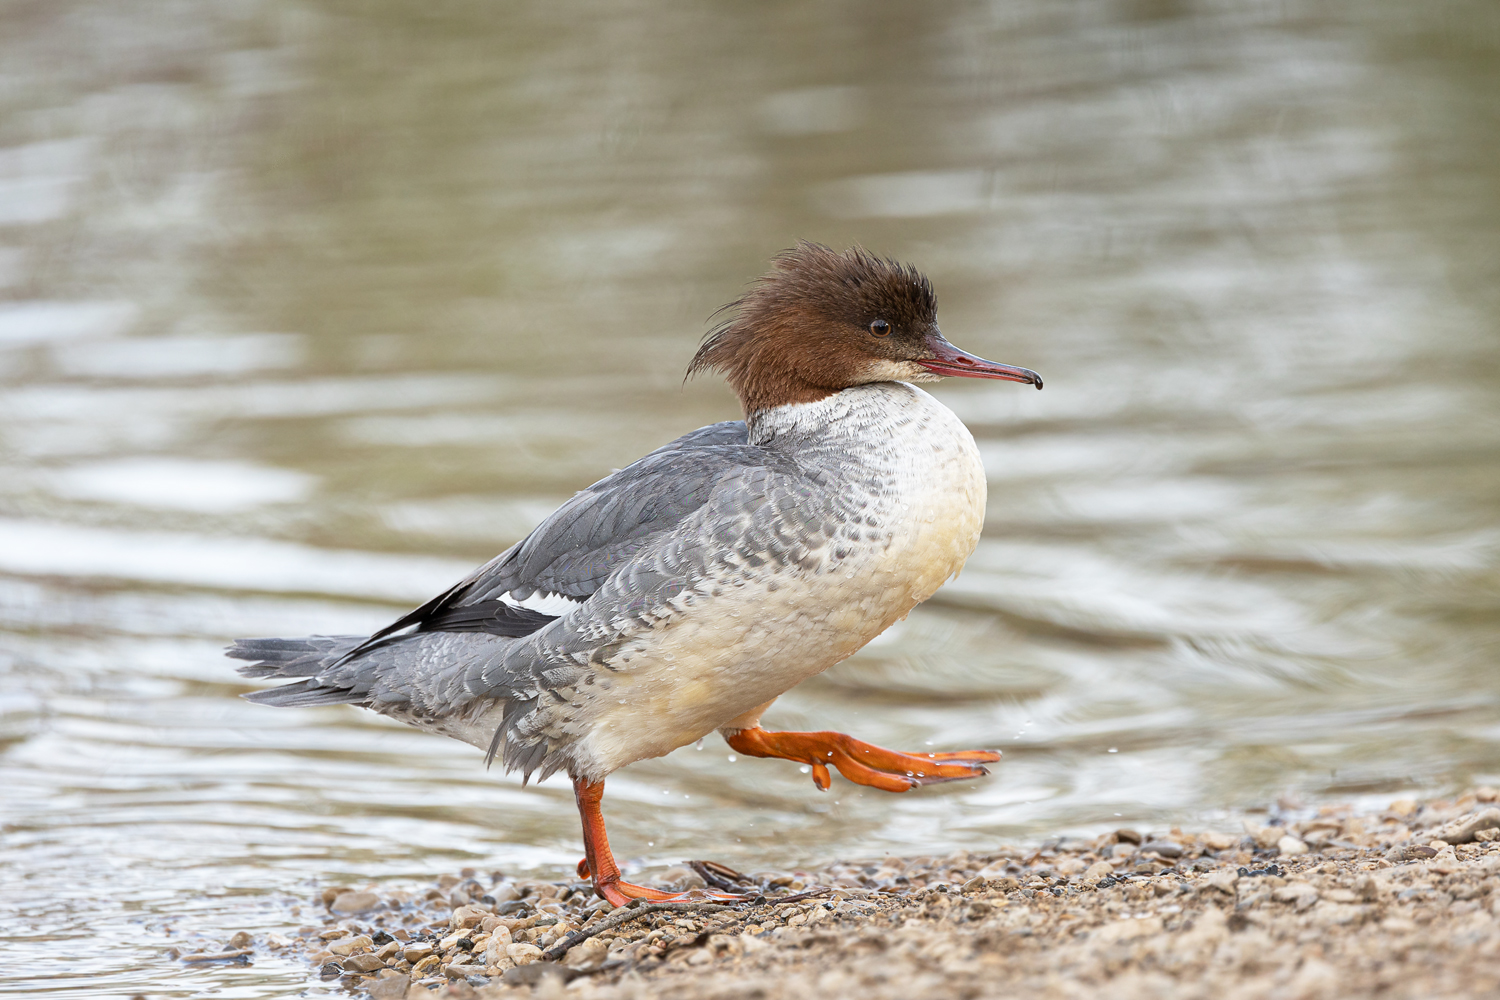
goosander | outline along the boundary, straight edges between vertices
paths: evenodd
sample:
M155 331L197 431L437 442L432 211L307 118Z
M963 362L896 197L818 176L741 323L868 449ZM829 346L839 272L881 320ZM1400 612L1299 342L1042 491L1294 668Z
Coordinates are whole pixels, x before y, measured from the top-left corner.
M563 770L571 777L582 820L585 857L577 869L611 905L674 895L625 882L609 848L600 808L605 778L621 767L692 744L716 729L737 753L809 764L816 787L828 790L831 766L852 782L892 792L983 775L1000 754L990 750L908 754L883 749L837 732L768 732L759 719L781 693L852 655L958 573L980 538L987 483L973 436L953 412L914 384L951 376L998 379L1043 386L1035 371L987 361L952 346L938 330L933 286L918 270L855 247L843 252L805 241L783 253L706 337L687 371L720 371L739 395L745 418L695 429L575 495L522 540L446 591L372 635L238 640L228 651L245 677L296 679L244 697L276 707L350 703L471 744L528 780Z

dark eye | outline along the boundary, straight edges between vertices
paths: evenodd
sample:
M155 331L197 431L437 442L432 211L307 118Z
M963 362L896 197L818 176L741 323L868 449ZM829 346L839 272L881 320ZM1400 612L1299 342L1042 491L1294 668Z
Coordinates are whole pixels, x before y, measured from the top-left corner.
M872 335L879 337L886 337L891 331L891 327L889 323L882 319L877 319L871 323L869 329Z

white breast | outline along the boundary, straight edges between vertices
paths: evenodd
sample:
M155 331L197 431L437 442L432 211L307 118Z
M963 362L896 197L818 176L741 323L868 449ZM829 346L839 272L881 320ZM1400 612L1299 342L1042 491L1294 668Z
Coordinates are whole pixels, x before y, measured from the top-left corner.
M629 667L609 676L609 690L600 693L574 754L582 772L602 775L632 761L666 753L699 738L854 653L956 574L977 544L987 498L983 468L971 434L951 411L917 387L901 383L882 383L851 388L819 402L782 407L762 415L752 429L751 442L794 455L798 463L833 484L843 524L814 567L788 567L760 576L742 577L621 652Z

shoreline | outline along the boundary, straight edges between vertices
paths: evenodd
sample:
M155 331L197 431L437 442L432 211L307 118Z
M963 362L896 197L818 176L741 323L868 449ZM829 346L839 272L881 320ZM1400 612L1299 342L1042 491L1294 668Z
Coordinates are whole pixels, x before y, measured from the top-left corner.
M1328 804L1279 826L1245 820L1241 831L1130 830L936 857L837 862L815 870L754 873L763 901L728 905L709 899L613 910L579 880L554 883L466 869L414 890L330 887L300 911L319 915L258 940L245 933L177 957L183 962L250 961L261 952L302 958L316 980L380 1000L464 1000L509 997L652 998L861 996L870 1000L1027 995L1315 1000L1374 993L1392 997L1470 997L1500 993L1500 792L1482 787L1448 800L1398 800L1378 812ZM655 884L689 891L723 876L699 865L667 870Z

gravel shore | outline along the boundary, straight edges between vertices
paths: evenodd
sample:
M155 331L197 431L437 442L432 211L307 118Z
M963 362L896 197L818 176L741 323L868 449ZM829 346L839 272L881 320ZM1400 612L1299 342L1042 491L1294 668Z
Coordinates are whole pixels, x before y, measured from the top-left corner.
M245 934L178 957L183 961L247 961L262 950L301 954L322 978L378 999L556 997L701 1000L859 997L863 1000L1031 996L1312 1000L1366 995L1423 998L1500 995L1500 816L1495 789L1480 788L1448 801L1396 801L1379 813L1334 806L1290 811L1232 832L1114 831L1092 839L1052 841L1029 848L998 846L991 852L836 863L817 870L750 875L763 900L728 906L708 900L613 910L581 882L550 883L466 870L414 890L329 888L313 903L318 919L257 940ZM689 890L725 878L725 870L699 865L669 870L655 884Z

